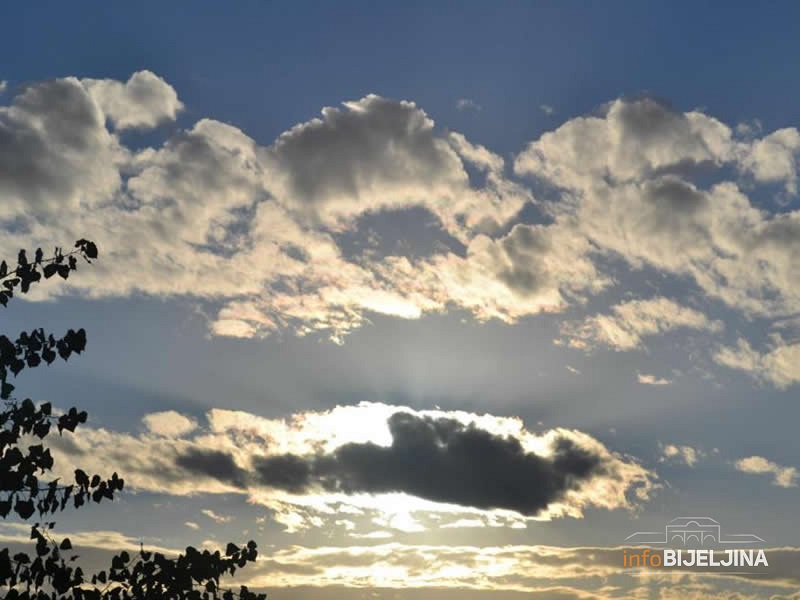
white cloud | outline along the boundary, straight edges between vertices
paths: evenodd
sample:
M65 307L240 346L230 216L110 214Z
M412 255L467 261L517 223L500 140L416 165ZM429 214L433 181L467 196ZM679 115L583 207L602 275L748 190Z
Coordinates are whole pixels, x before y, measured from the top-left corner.
M790 259L800 241L797 211L772 214L755 207L734 182L724 180L703 190L691 182L693 170L702 165L724 179L724 172L715 168L730 165L745 168L750 152L763 140L736 139L729 127L700 112L678 113L648 99L611 102L603 116L575 118L529 145L516 159L515 168L518 173L539 178L564 190L559 202L552 205L558 222L567 219L595 244L600 253L622 259L635 269L647 266L668 273L690 277L704 292L747 314L782 316L795 313L800 309L797 262ZM778 138L788 144L795 136L784 129Z
M418 290L425 295L427 285L431 296L443 303L452 302L470 310L479 320L498 319L511 323L524 316L545 312L559 312L569 305L570 301L579 301L589 292L599 291L608 285L609 280L600 274L587 256L587 241L569 230L538 225L517 224L506 235L497 239L484 235L478 235L469 243L465 258L455 254L437 255L425 264L421 275L412 265L402 271L408 271L406 289ZM396 270L405 264L395 263Z
M281 203L312 223L315 219L335 229L349 227L356 216L366 213L416 206L423 206L440 218L446 230L457 237L468 238L474 229L488 226L484 222L495 221L494 228L503 225L497 218L510 218L529 197L529 192L497 176L488 178L484 188L473 188L457 150L466 148L462 138L449 137L438 132L432 119L412 102L388 100L372 94L360 100L343 103L343 108L326 107L322 111L322 117L297 125L280 136L272 147L263 149L261 159L269 173L269 188Z
M177 438L181 437L197 428L197 423L195 420L185 416L175 411L171 410L152 413L145 415L142 419L143 423L150 433L163 436Z
M723 325L721 321L713 321L697 310L683 306L668 298L657 297L645 300L632 300L613 306L611 314L602 314L589 317L582 321L564 322L561 326L562 341L571 347L588 350L600 346L607 346L618 351L629 351L642 347L643 338L679 329L689 329L712 332L722 331ZM642 381L640 376L640 383L654 383L651 381Z
M780 487L787 488L797 487L798 477L797 469L793 467L787 467L779 465L761 456L751 456L738 460L735 464L736 469L742 472L750 474L769 474L773 476L773 485Z
M118 130L134 128L145 129L152 128L165 121L174 121L183 107L174 89L161 78L148 70L135 72L125 83L109 79L84 79L80 82L87 88L102 110Z
M0 149L0 221L18 220L35 231L27 233L27 238L34 237L40 220L51 220L56 215L66 213L66 221L71 224L84 211L93 208L112 197L121 184L119 169L129 155L115 137L105 129L103 113L77 79L67 78L29 85L13 98L11 106L0 106L0 129L4 132Z
M692 447L687 445L679 445L669 444L662 447L662 455L659 462L680 462L690 467L694 467L698 461L705 457L705 453L701 450Z
M498 319L510 323L536 313L563 311L627 281L606 270L608 260L677 277L747 317L778 318L800 313L800 211L770 212L755 205L729 176L733 167L756 184L782 182L790 190L796 177L797 130L788 128L759 137L760 132L738 132L701 111L677 112L649 98L613 100L596 115L572 119L530 143L513 161L516 175L542 180L555 197L537 200L530 187L508 175L503 157L455 132L443 131L417 104L372 96L323 109L321 116L290 128L267 147L258 144L239 129L205 118L154 147L130 148L109 127L150 127L175 118L181 106L175 91L153 73L137 72L127 81L62 79L30 84L0 109L0 125L6 133L0 146L0 223L13 223L0 242L0 253L12 257L20 247L52 246L53 241L93 237L104 258L69 282L38 289L31 298L76 291L93 297L124 296L137 292L160 297L191 296L211 304L213 334L252 338L287 329L300 335L319 332L339 342L374 312L409 319L456 308L468 311L479 320ZM612 307L611 312L566 324L564 334L572 345L606 345L623 351L642 347L644 337L682 328L716 332L721 326L698 309L661 304L661 314L637 312L637 300ZM340 234L358 234L361 218L414 208L429 212L439 235L452 241L423 256L368 254L350 256L339 245ZM790 384L797 378L776 363L766 381ZM692 176L699 166L716 177L714 184L701 186ZM520 210L534 204L543 219L522 223ZM773 357L778 364L789 350L779 350Z
M797 193L797 178L798 162L800 155L800 132L794 128L785 128L774 132L757 141L749 147L740 162L740 169L750 173L758 182L784 182L787 192L793 195Z
M233 520L232 516L218 514L211 509L204 509L200 512L210 519L218 523L227 523Z
M636 101L616 100L608 104L603 117L581 117L570 120L554 131L546 133L530 145L516 158L515 169L518 173L541 176L565 187L575 188L591 184L591 180L607 176L616 181L632 180L687 161L698 163L708 161L719 163L731 156L733 149L730 130L720 122L697 112L682 114L668 109L651 99L645 98Z
M82 531L59 532L59 536L69 537L74 549L81 554L88 550L95 549L118 553L123 550L131 552L137 552L142 548L143 538L137 535L133 536L114 530L89 530ZM30 523L0 523L0 541L7 543L20 543L30 545ZM146 548L151 551L173 556L180 552L175 549L151 543L158 540L151 539L147 541ZM109 560L99 564L104 568L107 567Z
M187 521L183 524L187 527L194 530L199 530L200 526L196 523L191 521Z
M8 86L7 81L4 80L0 80L0 94L4 93L7 90Z
M279 550L248 572L248 584L254 587L266 586L282 589L294 586L340 586L365 589L423 590L424 597L433 597L434 587L442 591L442 598L452 597L455 590L524 592L527 598L585 600L608 600L612 598L648 598L656 586L664 600L687 598L754 600L772 595L769 587L782 586L795 589L799 581L796 568L798 550L794 548L772 548L764 550L770 558L770 573L746 580L756 588L752 596L741 592L742 576L724 572L696 581L685 575L649 573L644 579L640 573L620 571L621 549L617 547L578 546L570 547L535 545L476 546L460 545L415 545L395 542L367 545L307 547L297 545ZM614 585L597 585L612 580ZM731 595L731 584L737 591Z
M538 107L540 108L542 112L549 116L553 115L555 113L555 109L551 106L546 104L542 104Z
M637 380L640 384L657 386L661 386L670 385L673 381L665 378L660 378L656 376L651 374L647 374L637 373Z
M764 354L754 349L746 339L739 338L735 346L721 346L715 353L713 357L716 362L729 368L744 371L760 381L769 383L780 389L784 389L800 381L800 343L787 343L779 336L774 336L770 346Z

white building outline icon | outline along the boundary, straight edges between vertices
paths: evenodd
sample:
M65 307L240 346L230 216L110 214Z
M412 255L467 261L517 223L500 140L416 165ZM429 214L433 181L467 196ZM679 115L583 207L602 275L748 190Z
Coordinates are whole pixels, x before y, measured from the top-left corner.
M691 545L735 544L740 545L745 544L764 543L763 539L753 534L723 534L719 522L707 517L678 517L669 522L666 526L664 532L636 532L628 536L624 541L635 544L659 544L664 545L673 543L680 544L684 546Z

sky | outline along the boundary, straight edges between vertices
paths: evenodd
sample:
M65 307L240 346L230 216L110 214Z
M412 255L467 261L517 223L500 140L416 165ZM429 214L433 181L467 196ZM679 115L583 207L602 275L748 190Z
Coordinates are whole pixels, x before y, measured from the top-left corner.
M77 359L18 376L17 387L33 399L89 411L87 426L54 442L57 472L118 470L128 484L119 501L64 515L58 525L92 561L119 547L177 550L254 538L262 555L241 580L280 599L325 598L795 598L800 584L800 445L796 444L800 383L800 93L794 57L800 55L800 7L797 3L611 2L278 3L17 3L0 7L0 220L0 255L94 239L101 257L63 282L49 281L4 311L4 331L87 329L88 351ZM765 574L634 571L622 567L620 551L630 533L657 530L679 517L711 517L728 532L758 535L771 561ZM14 544L28 537L24 526L0 523L0 538Z

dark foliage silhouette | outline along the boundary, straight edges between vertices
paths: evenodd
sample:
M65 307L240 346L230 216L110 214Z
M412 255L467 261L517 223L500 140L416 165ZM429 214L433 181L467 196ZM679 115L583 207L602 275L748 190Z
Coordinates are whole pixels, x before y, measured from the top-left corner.
M74 407L65 412L55 411L50 403L35 404L31 399L18 400L14 395L15 386L8 380L23 371L54 362L59 357L66 362L73 354L81 354L87 345L85 329L70 330L59 339L41 329L20 333L15 341L0 334L0 398L4 404L0 413L0 518L15 516L22 520L39 519L31 528L32 553L14 552L8 548L0 549L0 594L8 600L51 599L91 600L108 599L181 599L204 600L220 599L262 600L267 596L254 593L241 585L237 591L220 589L220 578L234 573L257 558L256 544L251 540L241 548L229 542L224 553L187 547L184 553L174 558L141 549L133 554L123 550L114 556L108 568L90 575L84 572L68 537L58 540L54 537L52 515L66 509L78 509L90 504L111 500L123 489L124 481L115 471L108 479L76 468L73 482L41 481L40 477L52 471L54 460L43 441L57 429L58 435L71 432L87 420L87 413ZM67 254L57 247L53 256L45 259L41 249L37 249L32 261L22 249L12 271L4 260L0 265L0 304L6 307L16 293L26 294L33 285L56 275L66 280L76 268L80 257L90 263L99 253L93 242L81 238Z

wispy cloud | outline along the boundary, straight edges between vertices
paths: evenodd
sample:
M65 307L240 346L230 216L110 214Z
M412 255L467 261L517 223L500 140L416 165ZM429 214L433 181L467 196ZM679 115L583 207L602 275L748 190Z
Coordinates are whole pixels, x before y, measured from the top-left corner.
M457 100L456 105L457 110L467 110L478 111L482 110L482 106L473 100L468 98L462 98Z
M641 347L644 338L679 329L690 329L714 332L722 331L723 325L721 321L711 320L697 310L683 306L668 298L658 297L645 300L632 300L613 306L611 313L592 316L582 321L572 322L564 322L561 326L562 342L571 347L588 350L601 345L610 347L618 351L629 351Z
M766 548L771 568L766 575L716 574L701 579L667 573L649 573L645 581L639 573L620 571L622 548L593 546L502 545L418 545L398 543L374 543L367 545L327 546L312 547L297 545L274 549L237 574L232 581L257 590L281 588L287 593L306 588L324 596L325 588L333 589L339 598L348 589L397 590L427 598L441 590L443 600L463 589L472 594L479 592L525 592L527 597L542 599L601 600L624 597L646 597L655 584L667 591L666 600L695 597L717 600L734 597L740 600L754 600L768 596L777 598L800 585L796 566L800 553L798 548ZM138 552L142 540L113 531L67 532L60 533L70 538L88 571L107 567L112 555L122 549ZM29 525L1 523L0 541L21 547L29 545ZM179 551L145 542L145 548L172 556ZM614 587L598 586L596 582L614 577ZM201 547L218 548L214 540L205 540Z
M713 356L716 362L729 368L743 371L760 381L769 383L779 388L784 389L800 381L800 342L786 342L779 336L773 336L771 344L765 352L760 352L754 349L747 340L739 338L735 346L721 346Z
M367 546L321 547L315 548L296 546L278 551L258 567L264 575L251 573L250 583L255 586L280 587L301 585L316 586L340 585L344 587L422 589L434 588L525 592L541 598L645 598L655 584L663 584L666 590L678 585L674 597L726 598L732 587L740 592L734 596L743 600L761 598L769 588L794 588L800 583L794 563L800 553L796 548L767 549L772 569L767 576L719 573L695 582L694 578L668 573L649 572L644 582L641 573L620 570L622 549L615 547L569 547L525 545L487 546L444 546L391 543ZM610 590L596 583L613 577L615 584ZM744 582L755 587L749 596L741 588ZM699 588L692 585L703 582Z
M218 523L227 523L232 521L234 517L227 515L221 515L217 513L211 509L204 509L200 512L210 519Z

